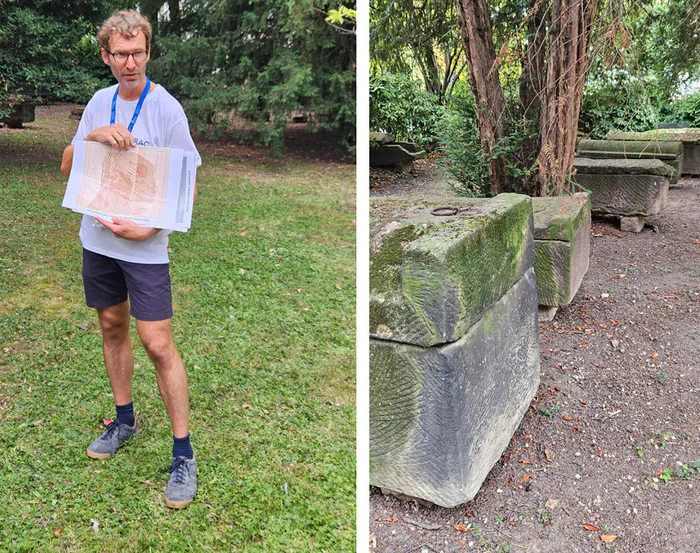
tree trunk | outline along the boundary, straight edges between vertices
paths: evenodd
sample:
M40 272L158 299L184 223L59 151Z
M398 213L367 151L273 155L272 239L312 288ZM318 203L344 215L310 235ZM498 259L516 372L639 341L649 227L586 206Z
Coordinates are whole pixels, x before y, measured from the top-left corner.
M500 82L492 36L492 30L488 6L485 0L455 0L460 26L460 32L468 62L470 83L476 106L481 143L485 158L489 162L488 171L491 192L495 195L501 192L508 176L503 158L494 156L494 148L505 135L505 127L503 120L505 104Z
M566 179L572 172L578 122L584 83L589 64L588 48L598 0L553 0L550 11L551 17L549 32L549 51L547 67L547 79L543 97L543 107L540 120L540 150L536 161L539 172L535 178L537 196L558 195L570 192L570 187Z
M538 8L536 0L531 0L530 4L531 14L527 21L527 41L524 54L522 58L522 70L520 80L520 101L524 119L528 122L528 127L538 129L537 135L523 141L523 165L527 164L531 153L538 151L540 142L539 129L545 81L545 59L547 30L545 14ZM533 195L535 191L535 182L524 183L527 194Z

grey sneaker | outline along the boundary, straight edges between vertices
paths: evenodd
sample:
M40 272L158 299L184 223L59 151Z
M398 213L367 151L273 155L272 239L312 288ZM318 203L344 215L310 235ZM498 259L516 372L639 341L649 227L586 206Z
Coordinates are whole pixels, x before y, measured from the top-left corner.
M178 509L184 509L190 504L196 495L197 487L197 466L195 457L191 459L181 456L174 459L169 469L170 476L167 488L165 494L165 499L167 507Z
M116 453L119 448L137 432L139 423L135 422L133 428L121 423L117 420L113 420L107 427L104 433L90 444L87 449L87 455L92 458L97 459L106 459Z

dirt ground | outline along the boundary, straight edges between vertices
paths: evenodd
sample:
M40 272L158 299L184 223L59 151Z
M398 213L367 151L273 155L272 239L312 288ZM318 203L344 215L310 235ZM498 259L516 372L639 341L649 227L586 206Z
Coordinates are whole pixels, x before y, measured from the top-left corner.
M572 304L560 310L552 322L540 323L541 377L539 390L514 437L473 500L452 509L421 505L414 500L404 501L371 488L369 551L381 553L523 552L692 553L700 551L700 267L700 179L683 179L671 189L666 207L640 234L621 233L615 220L594 220L592 225L590 267ZM453 193L428 160L411 175L400 176L387 171L372 171L370 195L445 196Z

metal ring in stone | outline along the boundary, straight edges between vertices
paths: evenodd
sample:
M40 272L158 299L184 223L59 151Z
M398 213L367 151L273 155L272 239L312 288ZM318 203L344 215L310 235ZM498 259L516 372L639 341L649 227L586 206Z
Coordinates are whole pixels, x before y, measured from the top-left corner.
M459 211L457 207L447 206L441 206L431 210L431 214L435 216L447 216L456 215Z

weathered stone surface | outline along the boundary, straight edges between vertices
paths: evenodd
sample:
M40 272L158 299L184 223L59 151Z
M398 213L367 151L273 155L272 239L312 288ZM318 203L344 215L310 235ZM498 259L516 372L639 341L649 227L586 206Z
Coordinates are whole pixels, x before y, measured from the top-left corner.
M684 153L681 174L686 174L693 175L700 174L700 128L674 128L672 129L660 129L639 133L629 132L613 131L609 132L606 138L611 140L658 141L681 141L684 145Z
M670 183L675 184L682 172L683 153L684 153L683 143L678 141L639 141L607 140L593 140L583 139L578 142L576 155L583 158L602 159L659 159L673 168L675 172L670 178Z
M647 174L633 174L625 173L615 174L589 173L582 171L575 174L574 178L575 182L591 192L591 210L593 214L600 215L630 216L639 215L646 216L658 214L665 205L669 186L669 181L667 176ZM588 162L594 161L628 165L633 163L646 164L654 163L664 166L659 160L584 160ZM584 158L575 158L574 163L575 168L579 169ZM621 170L626 167L617 167Z
M538 305L554 307L568 305L573 299L588 268L590 249L590 227L591 215L588 194L578 193L571 196L540 198L533 198L535 249L535 272L537 277Z
M598 152L608 154L622 154L633 159L639 159L639 155L646 155L653 158L656 156L668 156L677 157L683 153L683 144L679 141L660 141L654 140L650 141L618 140L597 140L583 139L578 142L577 149L577 153L582 152ZM593 157L580 154L580 157Z
M408 171L412 166L413 161L426 157L426 152L412 145L409 150L399 143L392 143L374 147L370 149L370 166L375 167L390 167L404 171Z
M370 142L374 142L380 145L388 144L394 142L394 137L392 134L383 132L370 132Z
M374 339L370 341L370 483L397 492L424 499L445 507L451 507L472 499L508 444L536 392L539 380L539 358L536 285L534 273L531 267L457 342L439 347L423 348Z
M502 194L492 199L456 198L442 198L440 203L426 200L384 199L370 201L371 240L370 255L370 333L372 337L426 346L456 341L534 264L534 250L532 238L532 206L530 197L514 194ZM444 205L452 206L459 214L448 216L431 215L431 210Z
M667 164L655 159L642 159L638 160L626 159L595 159L579 157L574 157L574 166L578 174L591 174L614 175L622 174L629 175L656 175L668 177L672 177L673 171Z
M642 132L610 131L604 139L608 140L659 141L670 141L691 142L693 143L700 142L700 128L672 128L668 129L659 129Z
M645 216L629 216L627 217L620 217L620 230L627 232L632 232L637 233L642 231L645 225Z

